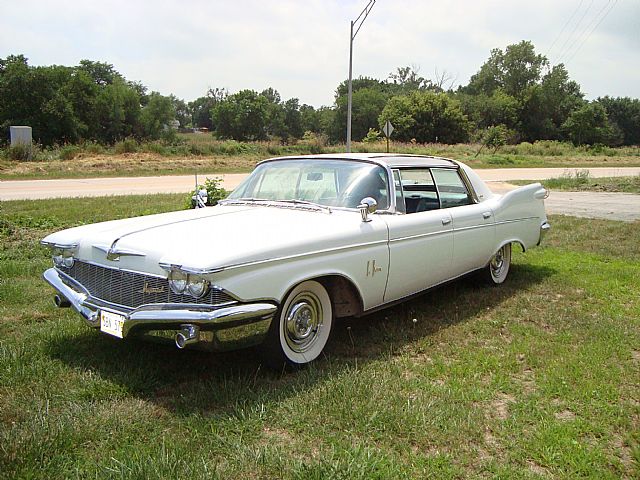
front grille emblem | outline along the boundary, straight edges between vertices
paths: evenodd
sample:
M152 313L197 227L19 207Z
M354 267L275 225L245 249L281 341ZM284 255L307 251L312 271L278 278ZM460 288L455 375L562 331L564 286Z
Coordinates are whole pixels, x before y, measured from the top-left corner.
M164 286L156 287L151 287L148 282L145 281L144 284L143 289L136 293L149 294L159 293L163 293L166 291L165 290Z

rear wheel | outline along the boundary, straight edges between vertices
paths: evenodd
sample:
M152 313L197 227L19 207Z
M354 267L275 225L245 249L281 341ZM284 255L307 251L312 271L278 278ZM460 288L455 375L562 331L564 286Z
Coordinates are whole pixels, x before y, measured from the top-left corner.
M496 285L503 283L506 279L509 271L511 260L511 244L509 243L501 247L492 257L484 272L485 279L490 283Z
M269 366L279 369L286 365L293 366L302 366L316 359L322 352L330 336L333 320L333 314L330 298L325 288L317 281L305 281L296 286L287 296L273 320L264 345L265 360Z

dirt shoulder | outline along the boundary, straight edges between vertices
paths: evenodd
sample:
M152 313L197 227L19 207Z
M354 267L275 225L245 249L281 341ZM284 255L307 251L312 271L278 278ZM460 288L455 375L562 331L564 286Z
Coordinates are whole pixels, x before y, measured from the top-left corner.
M204 156L195 155L181 156L165 156L155 153L140 152L119 154L91 154L83 153L69 161L55 158L44 161L22 162L0 159L0 180L114 177L126 177L172 175L185 175L198 172L239 173L251 171L257 163L271 155L247 154ZM640 167L640 157L636 155L619 155L613 156L595 155L577 155L553 156L504 154L499 156L483 155L476 158L471 152L446 151L433 153L460 160L477 169L493 169L518 170L535 167L564 169L574 167L583 168L606 167L610 168L631 167Z

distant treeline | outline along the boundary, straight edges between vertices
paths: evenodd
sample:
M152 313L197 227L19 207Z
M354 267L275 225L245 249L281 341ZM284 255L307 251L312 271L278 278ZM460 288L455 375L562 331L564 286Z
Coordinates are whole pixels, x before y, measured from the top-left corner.
M505 48L492 50L489 58L467 84L454 90L452 79L445 73L432 80L421 77L415 67L400 67L385 79L359 78L353 81L352 134L354 140L376 140L384 123L389 119L395 128L393 138L402 141L452 143L480 141L489 145L541 140L571 141L575 144L640 145L640 99L603 97L587 102L578 84L572 80L563 64L551 65L545 56L536 53L532 43L524 41ZM71 143L89 140L109 145L126 138L147 139L170 138L174 129L206 128L219 138L241 140L275 140L290 144L310 131L332 143L345 142L347 109L347 81L337 86L334 105L317 109L294 98L283 101L276 89L270 88L261 92L246 89L232 94L223 89L210 89L206 95L188 103L173 96L163 96L136 82L128 81L109 64L85 60L75 67L55 66L31 67L23 55L0 58L0 116L1 142L7 142L9 125L28 125L33 127L34 139L44 145Z

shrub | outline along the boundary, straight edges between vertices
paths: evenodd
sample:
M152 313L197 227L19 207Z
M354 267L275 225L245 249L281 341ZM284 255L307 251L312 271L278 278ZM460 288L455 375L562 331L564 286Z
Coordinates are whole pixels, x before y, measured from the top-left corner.
M19 143L9 147L7 151L7 158L11 160L18 161L33 161L37 160L38 152L38 148L36 145L23 143Z
M151 143L146 143L144 146L144 150L151 153L155 153L161 155L167 155L169 152L167 148L163 145L161 143L155 142L149 142Z
M283 149L278 145L273 144L269 144L267 147L267 153L271 155L282 155L282 153Z
M206 205L211 206L217 205L218 201L227 197L229 193L225 189L220 186L222 179L220 178L205 178L205 185L198 185L197 190L204 188L207 190L208 197ZM186 208L195 208L195 203L193 196L197 193L196 189L189 194L186 200Z
M381 140L381 132L378 130L373 128L369 128L367 135L361 140L365 143L373 143L377 142Z
M84 148L85 152L92 154L102 154L105 152L105 148L101 144L94 142L89 142L85 143Z
M324 153L324 147L326 147L328 141L328 137L324 134L320 134L309 131L305 131L302 140L298 143L307 147L309 153L313 154L317 154Z
M126 138L125 140L117 142L114 147L115 154L131 153L135 153L138 149L138 144L135 139L131 138Z
M65 145L59 149L58 154L58 158L61 160L72 160L78 156L82 152L81 148L75 145Z

